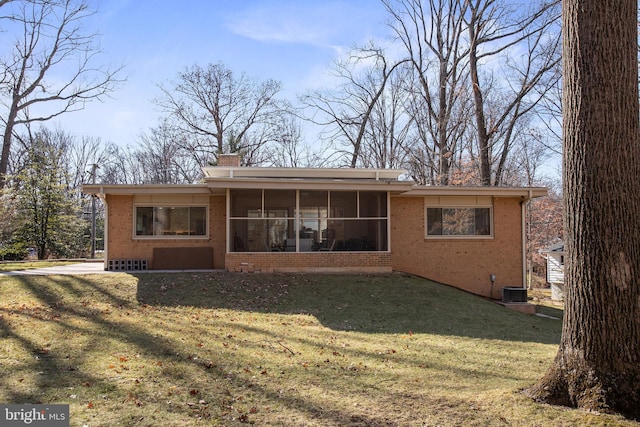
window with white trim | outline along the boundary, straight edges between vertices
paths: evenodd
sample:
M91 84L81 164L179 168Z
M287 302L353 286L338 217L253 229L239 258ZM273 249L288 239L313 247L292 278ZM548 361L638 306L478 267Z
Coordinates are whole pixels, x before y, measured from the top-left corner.
M489 238L493 236L492 200L488 197L443 196L439 197L426 197L425 204L425 233L427 238Z
M153 237L172 238L183 238L206 237L208 228L207 213L207 206L135 206L135 237L140 238Z

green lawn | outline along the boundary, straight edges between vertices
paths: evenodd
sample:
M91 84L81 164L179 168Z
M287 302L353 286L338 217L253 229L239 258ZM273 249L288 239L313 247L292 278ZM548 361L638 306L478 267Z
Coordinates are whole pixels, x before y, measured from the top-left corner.
M70 403L72 426L110 426L269 425L280 426L481 426L638 425L616 417L535 404L518 392L543 375L555 354L562 324L559 320L521 314L468 294L425 280L403 275L287 275L212 273L122 274L42 277L30 276L0 277L0 403ZM546 313L561 317L560 309L546 308Z

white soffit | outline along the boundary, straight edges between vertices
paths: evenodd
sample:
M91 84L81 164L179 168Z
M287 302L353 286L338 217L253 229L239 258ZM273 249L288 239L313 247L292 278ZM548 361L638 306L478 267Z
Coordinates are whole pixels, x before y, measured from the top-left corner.
M257 167L218 167L204 167L205 180L220 178L220 179L239 178L285 179L330 179L337 180L341 179L350 180L358 180L362 179L371 180L392 180L397 181L400 176L407 172L403 170L391 169L367 169L345 168L279 168Z
M505 197L518 197L533 198L547 196L548 190L542 187L499 187L493 186L479 187L435 186L415 186L408 192L401 195L404 196L414 196L418 197L429 196L482 196Z

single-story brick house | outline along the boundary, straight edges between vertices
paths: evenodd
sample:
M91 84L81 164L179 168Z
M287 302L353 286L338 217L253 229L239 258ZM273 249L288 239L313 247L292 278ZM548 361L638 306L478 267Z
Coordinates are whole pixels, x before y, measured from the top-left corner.
M425 277L481 295L499 298L501 288L506 286L525 287L525 212L527 200L546 195L545 188L468 187L417 186L400 178L404 170L281 168L240 167L237 155L222 155L218 166L203 168L204 178L201 183L188 185L84 185L83 192L101 197L106 207L105 230L105 269L224 269L232 271L291 272L379 272L401 271Z

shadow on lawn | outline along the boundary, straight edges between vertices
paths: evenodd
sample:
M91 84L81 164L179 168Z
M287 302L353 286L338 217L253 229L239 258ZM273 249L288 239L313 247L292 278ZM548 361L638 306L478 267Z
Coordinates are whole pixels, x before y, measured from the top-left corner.
M80 276L50 276L46 278L34 276L15 276L23 285L40 303L35 305L23 305L11 310L0 306L0 337L13 339L32 355L24 366L20 367L26 377L36 372L36 390L56 389L61 390L71 390L75 387L96 387L101 390L108 390L113 386L94 373L77 369L81 365L87 365L85 357L90 353L77 348L60 351L51 351L49 347L55 346L57 335L45 328L34 333L33 329L12 327L6 319L21 319L23 323L38 322L45 322L64 329L64 333L90 337L90 341L84 343L84 347L91 349L98 347L103 339L113 339L125 342L134 342L140 349L160 356L174 354L173 347L154 336L129 327L120 322L109 320L90 306L92 293L100 294L95 299L107 300L110 304L125 310L137 304L99 287L90 280L84 279ZM18 391L16 387L6 383L8 376L1 376L0 386L9 392L11 403L41 403L40 391L26 392ZM61 396L60 401L69 402L68 396ZM83 302L78 306L76 298ZM78 318L85 321L79 323Z
M555 344L559 342L562 321L518 313L486 300L447 286L404 274L368 275L261 274L252 275L215 272L217 273L138 274L137 300L146 304L164 306L187 306L286 314L311 314L327 327L336 330L372 333L426 333L488 339Z
M302 295L292 296L307 291L307 287L296 288L296 284L319 285L312 280L299 276L264 276L265 281L237 283L232 284L226 275L139 275L138 301L114 290L97 285L91 279L80 276L51 276L47 277L21 276L17 279L28 293L22 301L20 295L5 305L0 303L0 338L9 339L32 356L14 355L17 363L11 374L0 376L0 388L5 391L8 403L70 403L71 393L84 396L73 402L84 406L93 399L111 399L110 393L127 396L120 404L122 412L121 422L130 423L144 419L136 413L137 402L128 402L135 397L135 387L117 379L104 378L104 367L96 366L95 372L84 370L80 366L94 366L89 358L96 352L106 352L105 357L118 357L110 347L104 348L104 342L130 344L147 359L163 361L165 365L195 365L199 381L221 381L231 403L236 401L232 392L241 396L249 389L269 400L278 401L305 413L311 418L330 425L387 425L373 416L355 415L346 410L329 407L321 401L300 397L294 388L288 390L274 389L241 375L242 371L235 369L230 370L211 361L179 353L180 347L150 330L144 330L126 321L112 311L105 315L95 303L108 303L112 310L122 310L127 318L129 312L137 312L136 316L143 316L149 305L215 307L266 312L292 312L282 304L307 305ZM71 342L49 348L55 340L70 335L78 336L83 348L76 347L70 348ZM192 408L188 405L172 406L172 410L181 412L185 419L194 419ZM166 384L173 384L177 381L172 371L168 370L160 374ZM214 401L204 418L213 418L221 414L213 412L220 402ZM34 379L33 385L20 390L18 385L25 379ZM193 293L195 283L201 288L199 292ZM180 381L190 384L189 379L180 377ZM347 321L344 317L335 321ZM34 332L35 325L41 328Z

